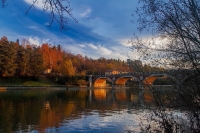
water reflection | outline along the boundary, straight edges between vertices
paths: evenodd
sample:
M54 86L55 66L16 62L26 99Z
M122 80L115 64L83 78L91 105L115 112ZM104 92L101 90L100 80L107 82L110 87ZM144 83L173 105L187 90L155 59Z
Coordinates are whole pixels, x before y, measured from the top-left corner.
M80 89L76 90L56 91L14 91L0 92L0 132L32 132L30 131L39 132L105 132L126 132L131 131L140 132L140 128L139 123L140 123L139 114L143 113L142 106L146 104L154 105L153 97L148 91L135 88L110 89L106 88L106 89L100 88L102 89Z
M50 109L50 105L49 101L45 101L47 102L44 102L44 107L46 110Z
M106 90L104 89L95 89L94 91L93 89L95 99L100 100L106 100Z

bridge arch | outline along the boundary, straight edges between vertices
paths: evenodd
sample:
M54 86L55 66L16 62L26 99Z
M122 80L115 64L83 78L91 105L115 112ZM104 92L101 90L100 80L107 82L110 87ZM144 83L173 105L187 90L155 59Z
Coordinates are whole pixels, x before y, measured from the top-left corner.
M174 80L177 86L179 83L179 81L174 77L170 75L166 74L153 74L149 76L148 76L144 79L142 83L145 84L153 84L154 81L158 78L163 77L167 77L173 80L173 82Z
M140 81L137 77L133 76L123 76L118 78L117 78L115 82L116 85L125 85L125 84L129 79L133 79L139 82L137 83L140 83Z
M180 80L180 84L185 84L183 83L188 82L189 79L191 81L196 78L199 79L200 77L200 75L198 74L193 73L191 74L192 73L189 74Z
M113 81L108 77L100 77L94 80L94 87L106 87L106 80L110 81L112 84L113 86Z

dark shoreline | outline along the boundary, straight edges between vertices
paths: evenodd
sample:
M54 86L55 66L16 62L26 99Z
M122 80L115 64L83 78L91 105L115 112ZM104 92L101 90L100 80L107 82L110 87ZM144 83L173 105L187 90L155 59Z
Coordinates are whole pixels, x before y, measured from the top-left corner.
M0 90L66 90L70 87L63 85L62 85L56 86L58 85L54 86L56 85L52 86L30 86L16 85L13 85L9 86L0 86Z
M19 86L15 85L17 86L0 86L0 91L15 90L75 90L86 89L90 90L91 89L118 89L131 88L129 87L118 87L114 88L110 87L84 87L68 86L23 86L17 85Z

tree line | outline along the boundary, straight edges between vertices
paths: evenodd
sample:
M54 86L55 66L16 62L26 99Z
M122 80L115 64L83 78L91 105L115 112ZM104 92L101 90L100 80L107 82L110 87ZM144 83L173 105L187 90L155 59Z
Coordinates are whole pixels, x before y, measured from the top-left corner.
M38 77L41 74L47 73L51 73L51 75L58 76L69 76L67 77L76 76L84 76L88 74L102 74L108 70L117 70L123 72L149 71L156 71L162 69L157 67L152 67L148 64L142 64L142 61L137 60L128 62L123 60L117 59L107 59L103 57L97 59L93 59L83 55L79 54L75 55L70 52L65 50L59 45L53 45L45 43L40 46L35 45L31 45L27 40L22 40L20 45L18 38L16 42L9 41L5 36L0 39L0 77L8 77L17 76L21 77L26 76Z

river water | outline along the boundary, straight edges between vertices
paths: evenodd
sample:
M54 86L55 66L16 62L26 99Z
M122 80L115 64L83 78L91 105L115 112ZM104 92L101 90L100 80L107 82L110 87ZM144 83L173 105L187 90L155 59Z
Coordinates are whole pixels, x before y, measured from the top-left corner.
M39 133L80 133L78 132L91 133L93 132L98 133L126 133L135 132L133 133L141 132L145 129L144 124L148 121L146 116L152 111L143 107L155 107L155 103L152 94L147 90L141 90L137 88L118 88L120 89L104 88L93 89L85 88L86 89L81 88L79 89L57 90L30 90L18 91L20 90L4 91L6 90L0 92L0 132L10 133L13 132L20 133L24 132ZM166 97L167 93L163 93L162 97Z

